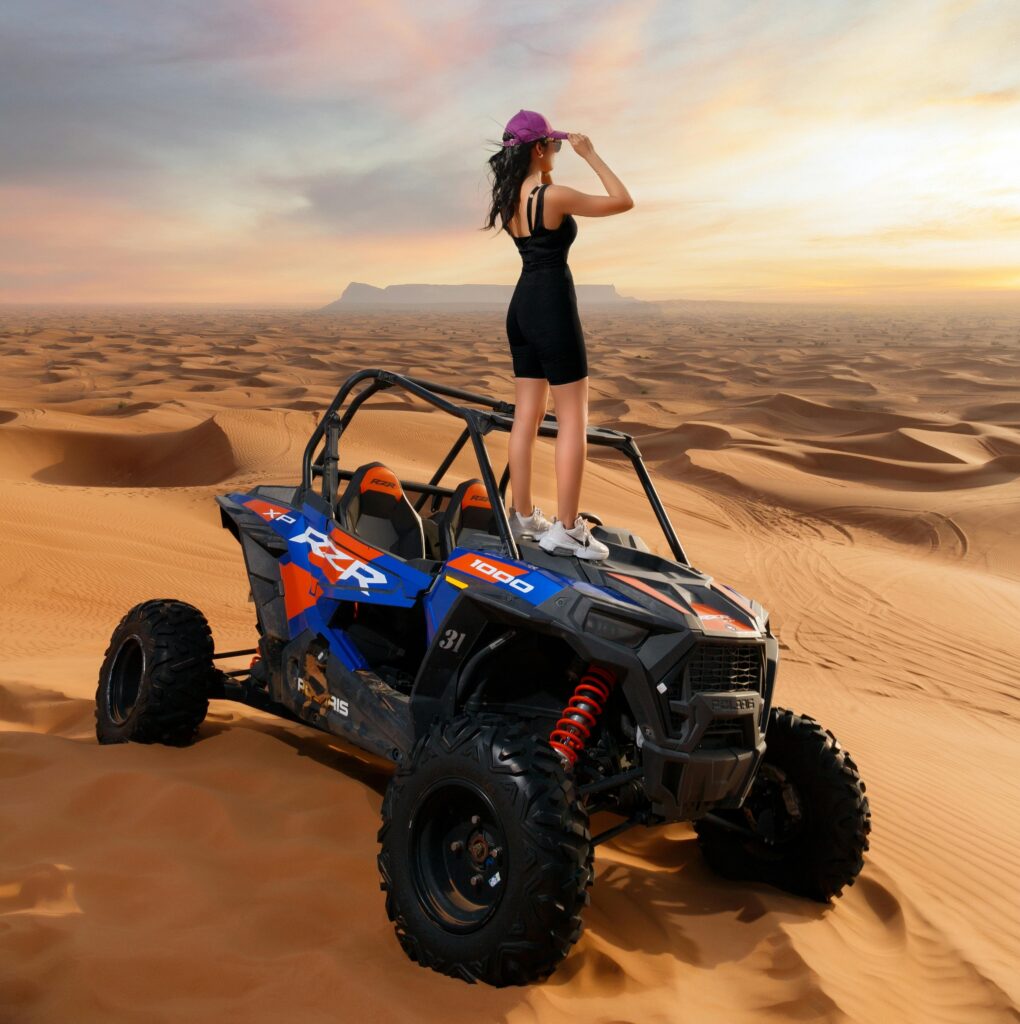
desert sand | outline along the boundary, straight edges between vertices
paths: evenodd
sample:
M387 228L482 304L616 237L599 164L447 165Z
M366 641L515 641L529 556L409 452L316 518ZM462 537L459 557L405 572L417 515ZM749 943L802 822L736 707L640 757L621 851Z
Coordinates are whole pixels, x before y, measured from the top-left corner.
M721 882L702 865L689 825L629 833L597 849L597 876L582 938L548 983L516 990L464 985L407 961L385 916L374 855L385 768L328 736L230 703L214 702L193 747L99 746L92 706L99 664L114 625L135 602L176 596L207 613L219 651L254 646L254 620L241 551L220 522L213 496L261 482L294 482L307 435L346 374L377 365L513 398L501 315L432 313L318 315L282 311L0 310L0 608L0 1022L329 1021L637 1022L1002 1022L1020 1018L1020 703L1020 313L692 303L646 315L584 315L591 369L590 420L634 433L692 563L767 605L782 646L776 702L822 720L853 755L867 784L875 827L859 882L829 907L802 901L764 886ZM356 419L345 469L378 457L403 475L425 479L458 429L451 419L382 395ZM668 549L634 476L614 456L592 452L581 507L633 528L660 554ZM537 504L555 511L551 447L543 440L536 455ZM505 437L488 437L497 473L504 465ZM447 479L476 475L464 454Z

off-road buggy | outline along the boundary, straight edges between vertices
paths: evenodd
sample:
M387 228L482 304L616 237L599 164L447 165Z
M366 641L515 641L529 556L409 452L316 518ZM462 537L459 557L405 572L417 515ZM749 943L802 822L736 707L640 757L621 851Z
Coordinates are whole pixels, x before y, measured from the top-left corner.
M870 829L870 809L856 765L831 734L810 718L772 705L779 648L764 606L690 565L631 435L589 425L587 443L616 450L630 461L674 557L659 557L631 530L583 513L611 554L598 563L544 551L532 536L514 537L504 505L509 466L496 481L483 439L487 433L512 427L514 405L461 389L379 369L364 369L346 379L307 443L298 485L262 485L217 497L221 521L241 544L256 612L258 648L215 653L208 621L196 607L167 597L132 607L116 628L100 671L96 713L98 740L186 744L194 738L212 698L238 701L325 730L396 765L382 805L378 861L386 909L405 952L416 962L447 974L497 985L530 983L548 976L578 938L593 876L593 848L633 826L691 820L707 862L725 877L763 881L823 902L839 894L860 872ZM427 483L401 479L379 461L341 469L339 445L355 413L371 395L397 388L463 421L463 430ZM447 486L442 480L468 441L473 447L480 475ZM597 809L618 816L620 822L593 836L588 821ZM215 662L254 654L249 667L224 671ZM539 436L556 437L557 419L546 414Z

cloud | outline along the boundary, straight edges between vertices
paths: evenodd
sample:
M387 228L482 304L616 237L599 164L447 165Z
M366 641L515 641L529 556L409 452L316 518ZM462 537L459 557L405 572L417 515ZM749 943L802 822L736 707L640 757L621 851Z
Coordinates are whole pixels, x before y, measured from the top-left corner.
M1020 7L1008 0L901 0L674 3L665 0L491 4L478 0L439 0L422 8L403 0L186 0L146 6L129 0L9 0L0 11L0 229L6 298L78 295L109 299L179 294L197 297L336 296L350 277L386 284L401 280L512 280L520 259L505 239L479 231L488 200L485 160L506 119L521 107L543 111L559 126L584 132L636 198L626 216L584 221L570 260L576 279L616 283L643 297L674 294L694 280L707 291L829 286L840 274L810 270L819 255L848 267L901 265L904 275L956 258L961 282L1017 265L1009 250L1020 210L1013 174L1020 80L1013 42L1020 34ZM556 181L601 193L598 177L566 146L557 159Z
M358 234L376 231L383 236L406 239L410 236L454 230L461 231L471 218L481 221L481 210L467 204L468 184L475 174L463 168L452 168L444 178L441 167L433 168L416 163L387 164L370 171L338 171L316 175L266 180L266 184L286 191L299 199L293 209L280 216L306 224L310 230ZM449 188L436 189L436 181L444 181Z

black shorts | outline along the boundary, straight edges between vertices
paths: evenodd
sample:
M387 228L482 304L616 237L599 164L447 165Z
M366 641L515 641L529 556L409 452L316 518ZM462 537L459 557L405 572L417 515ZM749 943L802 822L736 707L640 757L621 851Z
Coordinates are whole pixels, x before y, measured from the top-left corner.
M521 274L507 310L506 327L515 377L544 378L551 384L571 383L588 375L587 355L583 331L578 314L574 284L568 266Z

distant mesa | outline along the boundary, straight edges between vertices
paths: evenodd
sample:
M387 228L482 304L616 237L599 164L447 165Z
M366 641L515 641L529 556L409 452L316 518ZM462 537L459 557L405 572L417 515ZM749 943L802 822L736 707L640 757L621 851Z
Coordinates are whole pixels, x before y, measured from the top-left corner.
M515 285L462 284L458 285L410 284L391 285L381 288L360 282L350 282L339 299L321 308L319 312L332 312L356 309L388 308L414 308L507 309ZM653 310L656 304L619 295L614 285L582 285L575 285L578 307L648 308Z

